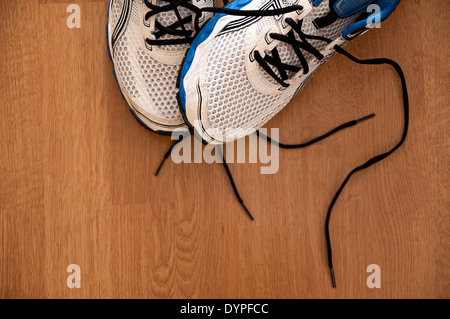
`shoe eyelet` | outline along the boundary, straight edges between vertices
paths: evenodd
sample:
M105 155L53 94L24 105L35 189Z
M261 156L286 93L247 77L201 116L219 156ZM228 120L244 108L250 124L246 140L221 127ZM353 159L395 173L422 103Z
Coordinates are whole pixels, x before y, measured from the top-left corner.
M149 27L150 27L150 24L145 18L144 16L143 21L144 26Z
M152 51L152 45L148 44L146 40L144 43L145 43L145 47L150 51Z
M264 37L267 44L269 45L275 40L270 36L271 32L269 30L265 35L265 37Z
M250 62L254 62L256 59L254 55L254 51L252 51L251 53L250 51L249 58Z
M256 61L256 56L255 58L256 52L260 53L259 52L256 48L256 47L250 52L249 57L250 62L252 62Z

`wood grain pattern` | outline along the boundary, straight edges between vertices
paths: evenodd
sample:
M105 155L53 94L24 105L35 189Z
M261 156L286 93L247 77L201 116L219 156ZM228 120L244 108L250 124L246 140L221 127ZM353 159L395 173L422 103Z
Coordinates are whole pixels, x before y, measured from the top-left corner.
M389 148L399 137L402 129L401 90L396 74L388 67L359 66L338 55L324 66L290 105L269 123L267 127L280 127L281 140L289 142L304 141L346 121L375 112L377 117L301 151L280 151L280 171L273 175L259 175L259 164L231 164L230 168L247 205L257 220L249 222L235 199L221 165L167 163L158 179L153 173L169 143L169 138L152 134L143 129L130 114L115 83L106 51L105 31L107 1L74 1L82 7L82 26L79 30L66 28L66 1L13 1L0 2L0 48L2 76L0 82L0 297L5 298L198 298L450 298L449 200L448 195L450 158L448 128L450 89L449 40L450 2L437 0L405 0L379 30L374 30L350 44L348 51L361 58L385 56L397 60L405 70L411 99L411 128L406 144L391 158L353 177L336 205L331 224L338 288L331 289L327 266L323 225L330 200L348 171L372 156ZM382 272L382 289L366 288L366 267L373 263L380 264ZM73 263L80 265L82 272L82 289L68 289L66 267Z

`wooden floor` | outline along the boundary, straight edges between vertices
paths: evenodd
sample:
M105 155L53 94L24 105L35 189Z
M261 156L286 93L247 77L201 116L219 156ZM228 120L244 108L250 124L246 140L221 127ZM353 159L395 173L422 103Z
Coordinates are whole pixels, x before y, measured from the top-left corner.
M390 57L404 67L411 99L411 122L409 136L404 146L390 158L353 177L335 207L331 225L337 288L332 289L327 266L324 223L329 202L347 173L372 156L389 149L400 138L402 127L401 87L394 71L386 66L359 66L338 55L322 68L306 87L267 127L280 128L281 140L288 142L305 141L347 121L375 112L376 117L306 149L293 151L280 150L280 169L276 175L260 175L261 164L229 164L245 202L256 218L250 222L237 202L221 164L167 164L158 178L153 174L170 142L170 138L149 133L132 117L117 87L106 51L105 34L107 0L76 0L81 8L81 29L67 29L67 2L54 0L0 2L0 50L2 75L0 85L0 297L7 298L297 298L450 298L450 280L449 125L450 75L448 31L450 27L450 2L439 0L404 0L391 18L382 23L382 28L370 32L347 46L348 51L359 57ZM81 289L69 289L66 285L68 264L78 264L81 268ZM381 269L381 289L368 289L366 267L377 263Z

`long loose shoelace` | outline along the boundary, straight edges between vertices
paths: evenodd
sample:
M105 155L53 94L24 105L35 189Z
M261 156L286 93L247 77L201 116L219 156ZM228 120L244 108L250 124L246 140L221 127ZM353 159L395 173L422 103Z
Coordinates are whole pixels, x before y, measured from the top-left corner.
M355 57L340 47L336 45L333 50L354 62L363 65L380 65L387 64L394 68L401 81L403 100L404 122L403 133L398 143L388 151L372 158L350 171L338 189L329 206L325 222L325 232L327 248L328 264L331 276L332 286L336 288L336 283L332 257L332 248L329 225L333 208L344 188L354 174L365 169L386 158L399 149L406 139L409 125L409 101L405 77L402 69L397 62L386 58L382 58L362 60ZM309 66L304 55L300 49L310 53L320 61L324 59L323 55L309 43L307 39L313 39L331 43L331 39L323 37L305 34L301 31L302 20L296 23L293 19L287 17L286 21L293 29L286 35L274 33L268 34L274 39L290 44L299 59L304 74L309 73ZM153 14L174 9L181 5L196 13L194 22L195 30L199 29L198 21L202 12L222 13L246 16L266 16L277 15L304 9L300 6L292 6L284 8L265 11L252 10L245 11L223 8L198 8L181 0L164 0L171 4ZM288 80L287 71L296 72L301 71L300 67L283 63L280 59L277 49L273 48L271 57L267 55L263 57L258 51L254 52L255 59L267 73L277 81L283 88L290 85L284 81ZM322 140L344 129L355 125L374 116L374 113L357 120L351 121L337 127L329 132L307 142L299 144L282 144L257 131L255 134L282 148L291 149L304 148ZM184 36L183 43L191 42L190 33L184 32L175 33L175 28L181 25L184 21L188 22L193 20L183 19L178 15L179 24L164 27L159 24L155 26L163 33ZM231 173L220 149L224 167L237 199L252 221L253 217L245 206L232 177ZM182 138L175 142L164 156L163 160L159 166L156 174L157 176L163 164L177 144L181 142ZM168 40L152 40L160 42L150 42L156 44L177 44L176 40L170 39ZM279 76L273 71L269 63L279 71ZM296 39L294 32L296 32L300 40Z
M407 137L409 122L409 101L405 77L402 69L397 62L386 58L382 58L362 60L355 57L337 45L333 47L335 51L356 63L364 65L379 65L386 64L392 66L398 75L401 81L403 100L404 122L403 133L398 143L388 151L378 155L370 159L366 162L350 171L338 189L329 206L327 213L325 224L325 232L327 248L328 265L330 270L332 285L335 289L336 283L332 257L332 248L329 225L333 208L338 198L351 177L354 174L365 169L386 158L396 151L403 144ZM282 148L291 149L303 148L311 145L330 136L331 135L343 129L357 124L374 116L374 113L358 120L348 122L323 135L316 138L308 142L300 144L282 144L272 140L271 138L257 131L256 134L266 139L270 142L277 144Z
M270 137L262 133L258 130L254 133L259 137L265 140L274 145L284 149L295 149L304 148L316 143L344 129L351 127L360 123L366 120L373 118L376 114L371 114L369 115L357 120L353 120L343 124L320 136L312 139L310 141L299 144L284 144L274 140ZM220 159L221 157L222 162L230 183L233 189L236 198L250 219L253 221L254 219L252 215L244 203L237 188L225 158L223 155L222 147L218 148ZM164 164L176 146L184 140L184 136L181 135L178 140L173 143L165 154L155 173L155 176L158 176Z
M386 158L399 149L406 139L408 131L409 121L409 101L405 77L402 69L398 63L392 60L385 58L381 58L361 60L353 56L339 46L334 46L335 51L346 57L356 63L364 65L379 65L386 64L392 66L398 75L401 81L403 100L404 122L403 133L398 143L388 151L378 155L370 159L363 164L350 171L344 180L330 203L327 213L325 225L325 231L327 247L328 260L333 287L336 287L336 284L332 259L332 248L329 229L329 224L331 216L332 210L338 198L345 186L353 175L359 171L363 170Z
M347 176L341 185L330 203L327 213L325 224L325 231L327 247L328 261L333 287L336 287L336 283L332 258L332 248L329 229L329 226L332 210L339 196L353 174L357 172L365 169L386 158L396 151L404 142L407 136L409 120L409 102L406 81L402 69L395 61L385 58L362 60L356 58L342 48L336 46L335 50L358 64L375 65L387 64L392 66L400 77L403 95L404 121L403 133L401 139L393 148L386 152L372 158L365 163L353 169ZM354 120L341 125L330 131L322 135L307 142L299 144L284 144L274 140L258 131L255 132L256 135L284 149L293 149L304 148L320 141L342 130L353 126L375 116L375 114L371 114L358 120ZM224 167L237 199L251 220L255 220L245 205L237 189L231 173L225 160L222 154ZM158 175L164 163L176 145L184 139L180 138L169 148L157 170L155 175Z

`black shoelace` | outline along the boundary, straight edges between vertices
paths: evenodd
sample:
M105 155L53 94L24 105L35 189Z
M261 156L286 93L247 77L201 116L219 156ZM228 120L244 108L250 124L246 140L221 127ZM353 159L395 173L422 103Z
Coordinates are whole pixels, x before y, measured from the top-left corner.
M221 158L223 166L229 179L231 185L233 189L235 196L239 203L243 208L248 217L249 217L253 222L254 218L244 203L239 193L227 163L223 154L222 146L219 146L218 149L220 158ZM184 137L185 136L181 135L178 140L175 141L164 155L162 160L157 169L154 176L158 176L164 164L176 146L177 145L183 141Z
M352 175L359 171L363 170L386 158L396 151L404 142L407 136L409 119L409 103L406 83L404 74L401 68L396 62L386 58L362 60L356 58L340 47L336 45L334 50L359 64L375 65L386 64L392 66L399 75L402 85L404 113L404 128L402 136L399 142L390 150L372 158L368 161L352 170L347 176L339 188L331 202L328 210L325 225L325 232L326 236L328 260L333 287L336 287L335 277L332 259L332 252L331 241L329 231L329 225L332 209L343 189L348 182ZM299 60L305 75L309 73L309 65L304 55L301 50L311 53L316 59L320 61L324 59L323 54L309 43L307 39L324 41L331 44L332 40L324 37L306 34L301 31L303 20L296 22L291 18L286 18L284 21L292 28L287 35L272 33L268 34L271 38L291 45ZM285 82L288 78L287 71L296 73L301 70L299 66L291 65L282 62L276 47L272 51L272 57L266 54L263 58L259 52L255 49L254 54L255 59L265 71L283 87L287 87L290 85ZM280 144L280 147L292 149L305 147L325 138L345 127L355 125L358 121L355 123L349 122L324 135L313 140L307 143L291 145ZM269 64L278 69L279 77L269 65ZM296 39L294 32L296 32L300 40ZM268 141L272 140L268 137L266 137Z
M276 45L272 50L272 56L266 55L262 56L258 50L254 50L254 58L266 72L280 84L284 87L288 87L290 85L285 82L288 78L287 70L288 71L296 73L302 69L304 74L309 74L309 65L301 49L310 53L320 61L324 58L323 54L308 42L308 39L313 40L319 40L329 44L333 40L319 36L305 34L302 30L303 19L296 22L291 18L287 18L283 21L292 28L286 35L275 33L270 33L269 35L272 39L280 41L291 45L301 64L302 68L298 66L284 63L281 61ZM269 65L269 64L276 68L281 76L278 76ZM300 40L297 40L294 32L296 32Z
M362 60L357 58L338 46L334 46L335 51L343 55L355 63L366 65L379 65L386 64L392 66L397 73L401 81L403 97L404 123L403 133L398 143L388 151L372 158L363 164L353 169L346 177L333 198L328 209L325 225L325 231L327 247L328 260L333 287L336 287L336 284L332 259L332 249L329 228L329 224L333 207L342 191L352 176L359 171L363 170L386 158L396 151L404 142L407 136L409 121L409 101L405 77L402 69L397 62L386 58L382 58Z
M408 133L409 117L409 101L406 82L404 74L400 66L393 60L382 58L362 60L357 58L338 46L334 46L335 51L345 56L355 63L366 65L379 65L386 64L392 66L397 73L401 81L403 97L404 123L403 132L399 142L392 148L388 151L372 158L363 164L355 168L348 174L336 193L331 202L328 209L325 224L325 232L327 247L328 262L332 281L332 286L336 288L336 283L332 258L332 249L329 226L332 210L336 202L352 175L369 167L386 158L396 151L404 142ZM299 144L284 144L274 140L258 131L255 132L256 135L267 140L267 141L285 149L295 149L307 147L324 139L342 130L353 126L361 122L370 119L376 115L371 114L358 120L354 120L341 125L330 131L322 135L307 142ZM245 205L239 193L227 164L221 153L223 160L223 164L231 184L236 197L245 210L249 217L253 220L252 216ZM163 160L159 166L156 174L157 176L163 164L170 154L173 149L182 139L181 138L173 144L165 155Z
M182 135L180 135L179 139L173 143L166 153L164 155L162 160L155 173L155 176L158 176L160 171L163 166L163 165L168 158L171 154L176 145L178 145L184 138L184 136Z
M194 5L184 0L161 0L167 3L166 5L160 6L153 4L148 0L144 0L144 4L150 9L145 15L144 19L147 23L150 18L159 14L159 13L173 11L177 19L177 21L170 25L166 26L163 25L155 18L155 31L153 34L155 39L146 38L146 42L150 45L177 44L190 43L192 40L193 31L186 29L185 25L192 22L192 14L182 18L178 7L183 7L197 14L200 14L200 9ZM165 35L174 35L180 38L164 39L159 39Z
M402 135L399 142L394 147L388 151L372 158L363 164L355 168L348 174L336 193L331 202L328 209L325 224L325 232L327 247L328 264L330 270L332 285L335 289L336 283L332 258L332 249L329 226L332 210L338 198L351 177L354 174L365 169L386 158L396 151L404 142L408 133L409 117L409 101L406 82L404 74L400 66L395 61L384 58L362 60L353 56L339 46L335 46L333 50L345 56L352 61L364 65L376 65L387 64L393 67L397 73L401 81L403 97L404 121L404 126ZM304 148L326 138L335 133L345 128L353 126L374 116L374 113L358 120L348 122L336 128L331 131L308 142L300 144L282 144L257 131L256 134L273 143L278 144L281 148L290 149Z
M393 148L386 152L372 158L363 164L353 169L347 176L341 185L330 203L327 213L325 224L325 230L328 260L333 287L336 287L336 283L332 258L332 249L329 226L332 210L340 194L352 176L359 171L363 170L386 158L396 151L404 142L407 136L409 120L409 102L405 77L401 68L395 61L384 58L361 60L353 56L338 46L334 46L335 51L345 56L351 60L359 64L374 65L388 64L394 68L401 80L403 96L404 122L403 134L400 140ZM342 130L353 126L375 116L375 114L371 114L360 119L347 122L324 134L307 142L299 144L284 144L274 140L258 131L255 132L256 135L267 140L267 141L285 149L295 149L307 147L324 139ZM230 171L220 148L221 156L223 160L223 164L236 197L238 201L243 207L250 219L255 220L245 205L238 191ZM181 142L183 138L181 137L168 150L157 170L156 175L159 173L162 166L176 145Z
M343 189L354 174L365 169L386 158L396 151L404 142L408 133L409 117L409 102L406 82L404 74L400 66L393 60L382 58L362 60L355 57L340 47L336 45L334 50L356 63L366 65L379 65L386 64L392 66L397 73L401 81L403 97L404 121L403 133L398 143L388 151L372 158L363 164L350 171L336 193L331 202L328 209L325 224L325 232L327 247L328 262L331 276L332 286L336 288L336 283L332 258L332 249L329 226L332 210ZM290 44L300 61L304 74L309 74L309 67L305 57L300 49L309 52L320 61L324 59L323 55L306 40L311 39L320 40L330 44L331 40L323 37L304 34L301 30L302 24L302 20L296 23L293 19L288 18L284 21L291 26L292 30L286 35L271 33L270 35L273 39ZM267 73L275 79L278 83L284 87L290 86L285 82L288 78L287 71L296 72L300 71L300 67L283 63L280 58L277 50L275 47L272 51L272 57L266 55L263 58L260 53L255 50L254 55L255 59ZM277 15L298 10L302 10L301 6L293 6L280 9L265 11L242 11L223 8L207 8L199 9L196 7L192 11L197 12L195 25L197 30L198 24L198 20L202 11L250 16L264 16ZM372 118L375 114L371 114L358 120L348 122L337 127L329 132L307 142L299 144L283 144L273 140L269 137L257 131L255 134L282 148L291 149L304 148L322 140L344 129L355 125L365 120ZM244 204L235 184L227 164L220 149L221 156L223 160L223 164L234 191L236 197L250 218L254 219ZM174 143L165 155L163 160L157 170L156 175L158 174L163 164L170 154L173 149L182 139L182 137ZM281 76L276 75L269 64L275 67ZM294 30L298 34L300 41L295 38Z
M262 11L258 10L239 10L226 8L210 7L206 7L200 8L191 3L190 0L160 0L168 4L160 6L153 4L148 0L144 0L144 4L149 9L144 18L146 25L152 16L156 16L160 13L174 11L177 21L170 25L166 26L163 25L155 18L155 30L153 33L154 39L146 38L147 45L171 45L191 43L194 37L200 29L200 21L203 12L220 13L242 16L269 16L280 15L295 11L303 10L302 6L296 5L283 8ZM179 10L180 6L192 11L192 14L182 18ZM192 22L194 16L194 30L187 30L185 25ZM160 39L165 35L169 35L176 36L169 39Z
M284 144L274 140L270 137L260 132L259 130L255 132L256 135L264 139L273 144L277 145L281 148L288 149L296 149L303 148L307 147L324 139L342 130L353 126L364 121L375 117L374 113L357 120L353 120L343 124L326 133L307 142L299 144Z

